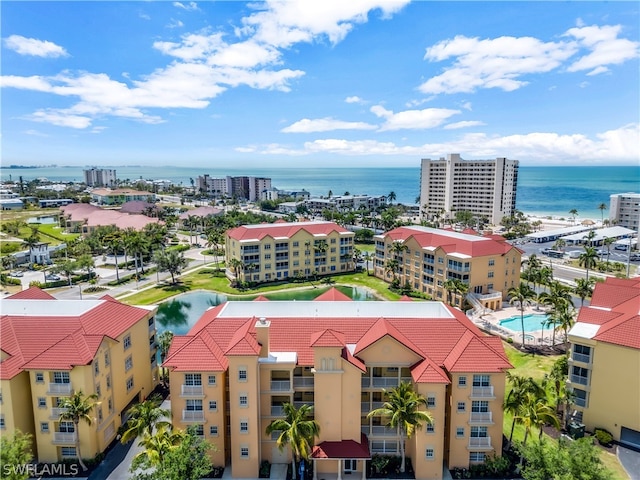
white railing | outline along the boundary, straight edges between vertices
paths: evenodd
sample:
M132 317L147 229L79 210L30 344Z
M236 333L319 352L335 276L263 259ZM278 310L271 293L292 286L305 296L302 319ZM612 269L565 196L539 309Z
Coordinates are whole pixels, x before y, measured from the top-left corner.
M291 388L291 382L287 380L272 380L270 383L270 387L271 391L289 391Z
M470 423L475 424L482 424L493 423L492 418L492 412L471 412L470 419Z
M485 398L490 397L494 397L494 387L492 386L473 386L471 392L471 397L480 397Z
M54 419L59 419L61 414L67 411L67 409L66 408L54 407L51 410L51 418Z
M589 378L572 374L570 376L570 382L575 383L583 385L588 385L588 379Z
M182 421L204 421L204 411L202 410L183 410L182 413Z
M301 407L303 405L307 405L311 407L315 406L313 401L294 401L293 403L296 408L297 409Z
M203 386L201 385L182 385L181 390L181 395L184 396L202 396L203 394Z
M49 383L48 388L48 393L51 394L71 394L72 390L72 386L71 383Z
M590 355L587 355L573 352L572 355L572 359L575 361L588 364L590 363Z
M54 443L69 444L73 444L76 442L77 436L75 432L54 432L54 437L53 439Z
M293 379L293 383L294 387L313 387L314 385L314 377L295 377L294 375Z
M385 426L365 426L360 427L362 432L369 436L386 436L397 437L398 431Z
M470 437L468 446L471 448L476 448L480 447L491 448L491 438L492 437L489 436L485 437Z

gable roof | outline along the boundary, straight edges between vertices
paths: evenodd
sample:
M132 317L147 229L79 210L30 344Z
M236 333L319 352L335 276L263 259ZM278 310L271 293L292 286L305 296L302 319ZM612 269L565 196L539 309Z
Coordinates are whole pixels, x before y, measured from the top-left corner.
M333 222L323 221L312 221L310 222L287 222L268 224L263 224L245 225L234 228L227 231L227 236L238 241L259 241L268 236L275 238L280 238L284 239L293 237L297 233L302 230L314 236L325 237L334 232L346 235L354 235L353 233Z
M32 286L26 289L16 293L7 298L12 299L18 299L25 300L29 299L36 300L34 299L45 300L55 300L55 298L47 292L38 287Z
M343 293L339 291L336 287L331 287L331 288L314 299L316 301L352 301L352 299Z

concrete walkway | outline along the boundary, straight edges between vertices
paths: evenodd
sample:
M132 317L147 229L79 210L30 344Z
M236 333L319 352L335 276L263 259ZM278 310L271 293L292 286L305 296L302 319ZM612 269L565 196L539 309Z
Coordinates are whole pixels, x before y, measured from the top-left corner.
M640 480L640 452L619 445L617 448L617 456L621 464L628 474L632 480Z

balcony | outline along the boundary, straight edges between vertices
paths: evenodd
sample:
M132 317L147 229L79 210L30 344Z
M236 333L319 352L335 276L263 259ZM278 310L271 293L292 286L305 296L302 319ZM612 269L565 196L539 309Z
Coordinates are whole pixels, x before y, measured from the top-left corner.
M413 380L409 377L407 378L389 377L372 377L372 387L397 387L400 382L410 382Z
M182 410L182 422L204 422L204 410Z
M471 412L470 417L469 424L493 424L492 416L492 412Z
M58 394L69 395L72 393L72 387L71 383L49 383L47 393L54 395Z
M203 390L203 386L201 385L182 385L181 388L181 396L185 397L186 396L200 396L200 397L204 396Z
M570 376L570 382L582 385L588 385L588 379L589 378L572 374Z
M492 449L491 439L490 435L486 437L469 437L468 449Z
M68 409L64 408L55 407L51 409L50 419L58 420L59 419L61 414L67 411L67 410Z
M54 432L53 442L57 444L75 444L76 440L77 440L77 436L75 432Z
M309 387L314 387L314 377L310 376L306 377L295 377L294 375L293 380L293 384L294 388Z
M397 437L398 435L397 430L383 426L368 426L366 425L361 427L361 431L368 436L385 437Z
M273 416L283 416L284 414L284 407L281 405L272 405L270 408L270 415Z
M291 389L291 382L288 380L272 380L270 383L270 390L273 391L290 391Z
M384 404L384 402L375 402L369 403L371 402L361 402L361 413L367 413L375 409L381 408Z
M572 360L578 362L584 363L586 364L590 364L590 355L587 355L579 353L573 352L572 355Z
M495 398L494 391L494 386L472 386L470 397L473 398L485 398L483 399L491 398Z

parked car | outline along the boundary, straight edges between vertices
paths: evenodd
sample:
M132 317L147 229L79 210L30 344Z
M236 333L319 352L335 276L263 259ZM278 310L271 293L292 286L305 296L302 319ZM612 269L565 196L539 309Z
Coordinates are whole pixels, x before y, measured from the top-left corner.
M607 250L603 249L597 249L596 252L599 256L603 256L607 255Z
M24 276L23 272L19 271L14 271L9 273L9 276L19 278Z
M614 249L616 250L620 250L625 251L628 249L628 245L626 244L615 244Z
M53 274L47 274L49 275L45 275L45 280L48 281L58 281L61 279L60 276Z
M640 261L640 253L631 253L629 259L632 261Z

